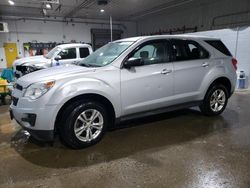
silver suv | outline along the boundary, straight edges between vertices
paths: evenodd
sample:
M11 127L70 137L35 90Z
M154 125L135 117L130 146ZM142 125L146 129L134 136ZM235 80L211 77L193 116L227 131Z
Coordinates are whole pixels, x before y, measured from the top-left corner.
M122 39L108 44L93 53L77 65L59 66L36 72L26 75L17 80L16 86L13 92L13 101L10 107L10 115L25 129L38 139L43 140L52 140L57 133L65 143L72 148L81 148L95 144L102 138L106 130L122 120L154 114L187 107L199 106L202 113L208 116L218 115L222 113L227 105L228 99L234 91L236 80L236 61L225 46L219 39L203 37L181 35L183 36L151 36Z

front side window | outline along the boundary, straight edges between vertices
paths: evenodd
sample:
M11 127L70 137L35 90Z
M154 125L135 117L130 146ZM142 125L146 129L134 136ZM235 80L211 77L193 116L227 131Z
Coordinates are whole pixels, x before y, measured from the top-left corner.
M165 41L155 41L147 42L136 50L134 51L130 57L135 58L142 58L144 62L145 65L161 63L169 62L169 53L168 42L164 40Z
M62 61L64 59L75 59L76 57L76 48L67 48L69 49L64 49L57 55L61 56Z
M209 53L201 46L196 42L195 41L187 40L179 40L175 39L177 40L172 40L172 45L173 61L184 61L189 60L204 59L209 58Z

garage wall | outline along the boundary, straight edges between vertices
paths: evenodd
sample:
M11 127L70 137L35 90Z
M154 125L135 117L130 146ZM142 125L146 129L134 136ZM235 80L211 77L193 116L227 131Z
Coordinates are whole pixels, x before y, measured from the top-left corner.
M185 26L187 28L192 28L197 27L197 31L202 31L225 28L229 26L234 27L241 25L250 24L250 0L181 0L183 1L177 0L174 2L186 2L185 4L181 3L177 6L174 5L174 3L169 3L169 6L159 7L160 12L157 12L157 10L153 10L143 17L138 17L138 34L144 34L157 33L160 29L161 31L170 30L181 29Z
M19 56L23 58L23 43L28 42L69 42L73 40L80 42L91 43L91 31L90 33L91 28L108 29L110 25L104 24L96 24L74 23L75 24L70 23L54 22L49 21L43 22L45 21L23 20L17 21L6 21L8 22L10 33L0 33L0 68L6 68L6 63L3 45L4 42L12 42L17 43ZM123 31L123 37L128 37L136 35L136 24L133 22L119 22L120 25L114 25L113 28L115 29L119 29ZM103 20L101 21L96 20L95 22L104 22Z

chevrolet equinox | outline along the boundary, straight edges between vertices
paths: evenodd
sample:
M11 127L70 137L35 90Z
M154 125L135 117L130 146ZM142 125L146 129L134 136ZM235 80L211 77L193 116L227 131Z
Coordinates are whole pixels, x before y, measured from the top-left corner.
M10 107L10 117L14 119L35 138L48 141L53 139L56 134L60 136L63 142L71 148L83 148L94 144L101 140L107 128L114 126L120 121L173 110L198 106L203 114L209 116L219 115L223 112L235 88L237 62L220 39L196 36L179 35L163 36L150 36L129 38L111 42L96 51L76 65L69 65L53 67L28 74L18 79L12 94L12 103Z

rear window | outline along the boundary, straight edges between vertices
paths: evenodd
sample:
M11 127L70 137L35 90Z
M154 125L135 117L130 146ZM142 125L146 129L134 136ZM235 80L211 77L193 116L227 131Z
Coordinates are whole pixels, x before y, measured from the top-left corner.
M87 48L79 48L80 52L80 58L84 58L88 56L89 54L89 49Z
M206 42L222 53L225 55L229 56L233 56L232 55L228 49L227 48L222 41L218 40L206 40L208 41L204 41Z

